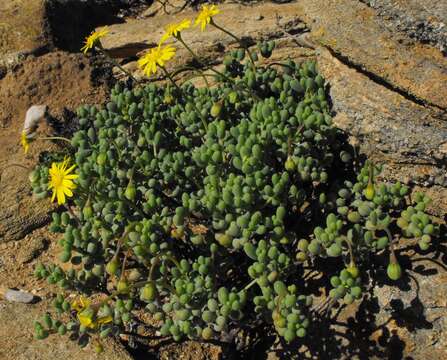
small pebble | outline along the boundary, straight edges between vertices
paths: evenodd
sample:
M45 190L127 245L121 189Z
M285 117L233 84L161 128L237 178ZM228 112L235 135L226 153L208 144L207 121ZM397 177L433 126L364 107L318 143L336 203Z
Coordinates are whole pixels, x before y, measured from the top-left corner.
M8 301L12 302L29 303L33 301L34 297L34 295L27 292L14 290L8 289L5 293L4 298Z

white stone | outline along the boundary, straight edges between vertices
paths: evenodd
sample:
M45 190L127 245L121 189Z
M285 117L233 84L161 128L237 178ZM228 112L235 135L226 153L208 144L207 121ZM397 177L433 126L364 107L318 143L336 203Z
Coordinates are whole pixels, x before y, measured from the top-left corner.
M30 135L35 132L39 124L39 123L44 117L47 111L47 105L32 105L27 111L23 129L27 135Z
M7 301L14 302L29 303L33 301L34 297L35 296L27 292L8 289L5 294L4 296Z

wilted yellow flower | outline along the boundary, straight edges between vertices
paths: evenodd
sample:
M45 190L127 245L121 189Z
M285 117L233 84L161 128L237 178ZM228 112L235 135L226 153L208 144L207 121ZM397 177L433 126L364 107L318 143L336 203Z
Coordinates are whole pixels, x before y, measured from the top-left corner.
M75 300L71 305L71 308L76 311L79 312L84 310L90 306L91 302L89 299L83 296L80 296L80 298Z
M86 36L85 44L81 49L84 53L85 54L97 44L98 44L99 40L103 37L109 33L107 26L100 29L99 30L92 32L87 38Z
M48 189L53 189L53 194L51 200L52 202L57 196L58 204L65 204L66 196L69 197L73 196L72 190L77 187L73 182L74 179L78 178L78 175L69 173L75 168L75 164L68 169L69 158L65 158L63 162L57 163L53 163L49 171L50 176Z
M24 131L22 131L21 136L21 144L24 150L25 155L28 152L29 148L29 144L26 132Z
M113 319L110 315L101 317L97 317L97 314L93 307L90 307L92 301L82 296L71 304L71 308L77 312L77 317L81 325L92 329L96 329L99 325L108 323L113 321Z
M102 324L104 324L109 323L113 321L113 319L110 315L102 317L96 318L96 314L94 310L92 308L88 308L79 313L78 311L77 317L81 325L91 329L96 329Z
M195 21L195 25L193 26L198 26L199 24L201 28L201 32L205 30L207 24L209 24L213 16L214 16L220 13L220 10L214 5L209 6L205 5L203 5L201 11L197 17Z
M176 50L175 48L169 45L163 46L162 48L160 44L158 47L152 49L142 57L138 61L138 65L143 71L145 75L149 77L157 72L157 65L163 67L166 61L170 60L175 54Z
M170 24L166 27L165 32L160 41L160 45L161 44L171 37L174 36L176 38L181 31L189 28L191 24L191 20L186 19L178 23L176 23Z
M77 317L81 325L82 325L88 328L96 328L94 320L95 313L93 309L89 308L77 313Z

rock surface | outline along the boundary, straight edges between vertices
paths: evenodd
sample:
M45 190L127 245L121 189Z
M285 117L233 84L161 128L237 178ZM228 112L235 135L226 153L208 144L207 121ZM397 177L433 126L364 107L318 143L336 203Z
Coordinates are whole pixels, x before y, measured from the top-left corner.
M295 4L278 5L271 3L263 3L262 6L249 6L230 4L223 4L219 6L222 14L216 17L216 22L221 26L230 30L236 35L246 38L250 41L255 41L264 38L278 38L283 31L277 26L277 21L284 25L289 27L291 31L298 31L304 28L293 11ZM115 58L133 57L143 50L156 46L167 25L185 18L194 20L198 12L191 9L187 9L179 14L160 14L159 16L142 19L130 19L127 23L110 25L110 35L104 38L103 45L110 53ZM183 32L182 36L185 41L195 51L200 50L200 56L211 60L215 63L222 57L225 48L236 41L212 26L208 26L203 33L198 27ZM176 58L180 58L182 62L187 63L192 58L183 47L177 45L178 51Z
M417 184L422 186L431 187L435 186L438 190L434 198L436 205L434 212L442 218L447 212L447 175L446 171L447 157L447 121L438 117L438 112L410 101L401 95L371 80L363 74L341 62L325 49L321 49L318 56L318 66L329 83L329 89L335 113L334 122L339 127L358 140L361 152L366 154L374 160L384 165L384 178L398 180L408 184Z
M447 53L447 2L443 1L421 0L408 0L404 2L397 0L361 0L362 2L375 9L383 22L388 27L392 30L398 29L408 35L410 38L415 39L423 43L428 43L436 47L443 52Z
M395 358L411 356L415 359L423 359L428 357L432 359L447 359L447 339L445 335L447 327L447 300L445 296L447 292L447 273L445 267L441 266L421 257L413 256L412 261L412 268L409 272L411 278L404 279L398 286L387 285L383 284L374 288L373 299L377 300L379 310L374 322L385 325L371 333L371 339L378 339L386 333L394 334L402 340L401 349L388 349L389 352L395 351Z
M374 10L355 0L305 0L297 2L297 7L304 16L303 18L307 25L311 28L314 39L318 42L329 48L335 53L367 72L373 75L376 79L410 97L414 97L426 104L430 104L445 110L447 109L447 100L445 84L447 80L447 60L441 52L431 47L416 43L411 46L405 45L397 34L384 27Z

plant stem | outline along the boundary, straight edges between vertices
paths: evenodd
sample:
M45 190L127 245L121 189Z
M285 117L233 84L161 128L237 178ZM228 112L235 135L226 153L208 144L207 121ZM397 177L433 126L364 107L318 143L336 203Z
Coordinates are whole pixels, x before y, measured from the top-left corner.
M347 244L349 253L350 255L350 264L354 264L355 266L355 261L353 253L352 246L351 242L346 237L345 242Z
M113 257L116 259L119 253L121 248L124 241L127 237L134 225L134 223L130 223L128 227L124 232L121 238L119 239L118 239L116 251Z
M166 76L171 82L177 90L181 93L181 89L174 80L170 74L164 66L160 66L160 67Z
M255 279L253 280L243 288L243 290L247 290L253 286L253 285L257 284L257 279Z
M170 260L181 272L181 268L179 263L173 256L166 254L165 255L168 260Z
M391 233L388 228L387 226L384 230L386 233L388 237L390 245L390 262L393 263L397 263L397 259L396 258L394 249L393 240Z
M229 31L220 26L216 24L212 18L211 19L210 24L228 35L234 39L245 49L247 53L253 68L254 71L256 68L255 62L247 46L243 43L241 39Z
M69 205L65 205L65 207L71 216L75 219L78 224L80 224L80 219L78 217L73 211Z
M236 83L235 80L229 77L223 73L211 67L207 67L207 70L209 70L213 72L217 75L222 77L227 81L233 84L235 89L240 88ZM196 54L193 51L184 41L181 37L180 33L177 38L183 45L191 54L196 61L201 65L199 66L205 67L205 66L200 60ZM255 99L260 100L258 96L249 88L247 87L248 92L252 95ZM205 76L212 76L202 72L201 73L204 78L206 83L207 83Z
M295 68L287 64L277 62L273 62L269 64L265 67L269 68L273 66L274 65L276 65L288 68L292 70L293 71L295 71Z
M374 172L374 165L371 160L369 161L371 161L369 165L369 171L368 182L368 186L372 186L373 182Z
M151 281L153 280L153 275L156 267L160 262L160 256L156 256L153 263L152 264L150 270L148 279Z
M182 92L181 88L178 86L172 77L169 73L164 66L160 66L160 67L166 76L173 84L179 92L181 94ZM202 123L205 129L206 132L208 128L208 127L205 119L202 114L198 109L195 103L196 102L191 102L192 105L200 117L202 121Z
M71 140L68 139L64 137L54 136L50 136L52 137L42 137L35 139L38 140L59 140L67 142L71 144Z
M193 51L184 41L181 37L180 33L177 38L188 51L189 52L190 52L194 59L203 67L204 67L204 65ZM216 74L216 75L221 76L230 82L234 82L233 79L230 78L224 74L217 70L211 67L209 67L207 68Z
M133 75L128 71L121 66L116 60L111 57L103 47L102 44L99 43L98 48L103 55L107 58L107 60L116 66L130 78L136 83L139 83Z
M124 273L128 257L130 256L130 249L128 249L125 255L123 260L121 272L120 277L120 279L124 278Z

